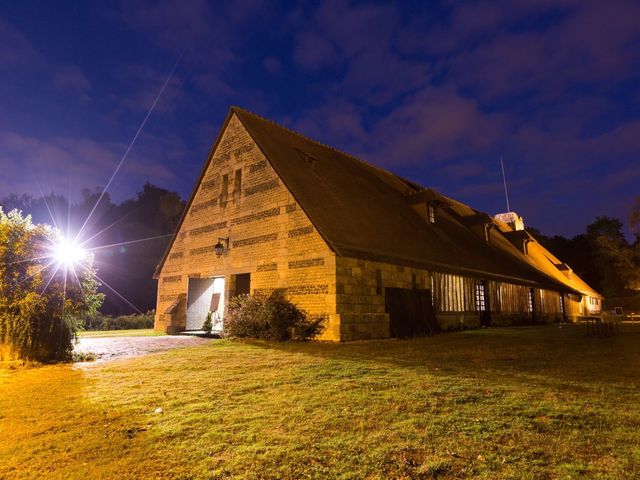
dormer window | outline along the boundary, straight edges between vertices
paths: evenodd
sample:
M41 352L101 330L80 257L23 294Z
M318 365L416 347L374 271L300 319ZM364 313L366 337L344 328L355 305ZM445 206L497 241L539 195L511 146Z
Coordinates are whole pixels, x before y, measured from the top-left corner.
M434 204L429 202L428 207L428 219L429 223L435 224L436 220L436 208Z

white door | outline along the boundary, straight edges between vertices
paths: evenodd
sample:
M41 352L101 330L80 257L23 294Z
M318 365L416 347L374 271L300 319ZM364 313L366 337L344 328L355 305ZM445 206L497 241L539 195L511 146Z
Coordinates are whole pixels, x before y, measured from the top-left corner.
M186 330L201 330L210 308L211 300L213 291L214 279L208 278L189 278L188 284L187 301L187 309Z

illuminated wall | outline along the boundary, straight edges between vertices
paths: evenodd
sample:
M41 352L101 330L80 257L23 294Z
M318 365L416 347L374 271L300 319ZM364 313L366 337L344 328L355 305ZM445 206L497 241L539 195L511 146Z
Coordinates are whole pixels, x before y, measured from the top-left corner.
M187 283L189 277L203 277L224 276L226 281L225 302L234 292L234 275L247 273L251 274L251 292L271 293L276 289L286 289L288 297L302 308L312 313L327 315L328 323L324 339L339 339L339 326L335 321L335 257L238 119L233 116L223 134L181 226L158 278L159 282L155 329L162 331L177 332L185 328ZM229 238L229 248L220 258L215 254L214 247L220 237Z

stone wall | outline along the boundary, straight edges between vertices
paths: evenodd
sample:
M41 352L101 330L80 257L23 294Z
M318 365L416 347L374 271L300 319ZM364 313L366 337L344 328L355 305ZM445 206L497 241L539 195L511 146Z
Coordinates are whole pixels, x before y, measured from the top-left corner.
M389 287L412 289L432 289L436 285L435 295L455 297L459 302L447 302L440 298L436 298L434 307L438 323L443 330L475 328L480 326L480 313L475 311L474 298L474 286L479 280L460 276L461 282L446 282L441 279L452 275L374 261L341 257L336 257L336 324L340 324L340 339L345 340L372 338L386 338L391 336L389 317L385 310L385 299L384 288ZM522 287L491 281L491 294L494 299L491 303L491 323L496 326L507 325L530 324L535 320L527 309L528 287ZM559 309L559 296L557 292L535 289L537 313L535 321L539 323L547 323L560 320L561 316ZM460 311L444 311L442 305L458 305ZM507 291L512 291L511 295L519 298L507 298ZM463 285L462 291L458 284Z
M335 257L238 119L232 116L201 182L159 276L155 330L174 333L185 328L186 314L186 298L189 277L225 277L225 302L234 292L236 274L251 273L251 293L271 293L276 288L285 290L292 301L308 312L327 316L327 327L322 339L339 340L339 325L335 324ZM229 239L229 248L220 258L214 253L214 246L220 237Z
M337 322L340 326L340 335L342 340L348 340L374 338L387 338L391 336L389 316L385 311L384 287L430 289L430 275L428 271L380 262L343 257L336 257L336 313L339 318Z
M391 337L389 316L385 311L385 288L435 289L437 299L435 307L437 320L444 330L479 326L479 314L475 310L473 293L476 280L380 262L335 256L237 118L232 116L218 144L160 273L155 328L160 331L175 333L185 329L189 278L225 277L225 301L235 294L235 275L251 273L250 293L270 294L276 289L283 289L292 301L308 312L327 316L326 329L321 340L347 340ZM496 284L489 291L498 297L489 304L509 306L492 314L493 325L527 322L530 315L526 310L526 287L503 288ZM536 310L546 322L560 317L558 293L536 290ZM213 249L219 238L229 239L229 247L220 258ZM459 282L464 288L455 287Z

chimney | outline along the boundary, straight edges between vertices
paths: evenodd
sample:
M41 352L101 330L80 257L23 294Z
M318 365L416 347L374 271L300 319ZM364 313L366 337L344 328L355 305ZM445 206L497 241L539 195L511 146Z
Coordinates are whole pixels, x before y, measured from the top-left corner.
M507 212L505 213L501 213L494 215L494 218L509 225L513 231L520 231L524 230L524 223L523 218L514 212Z

